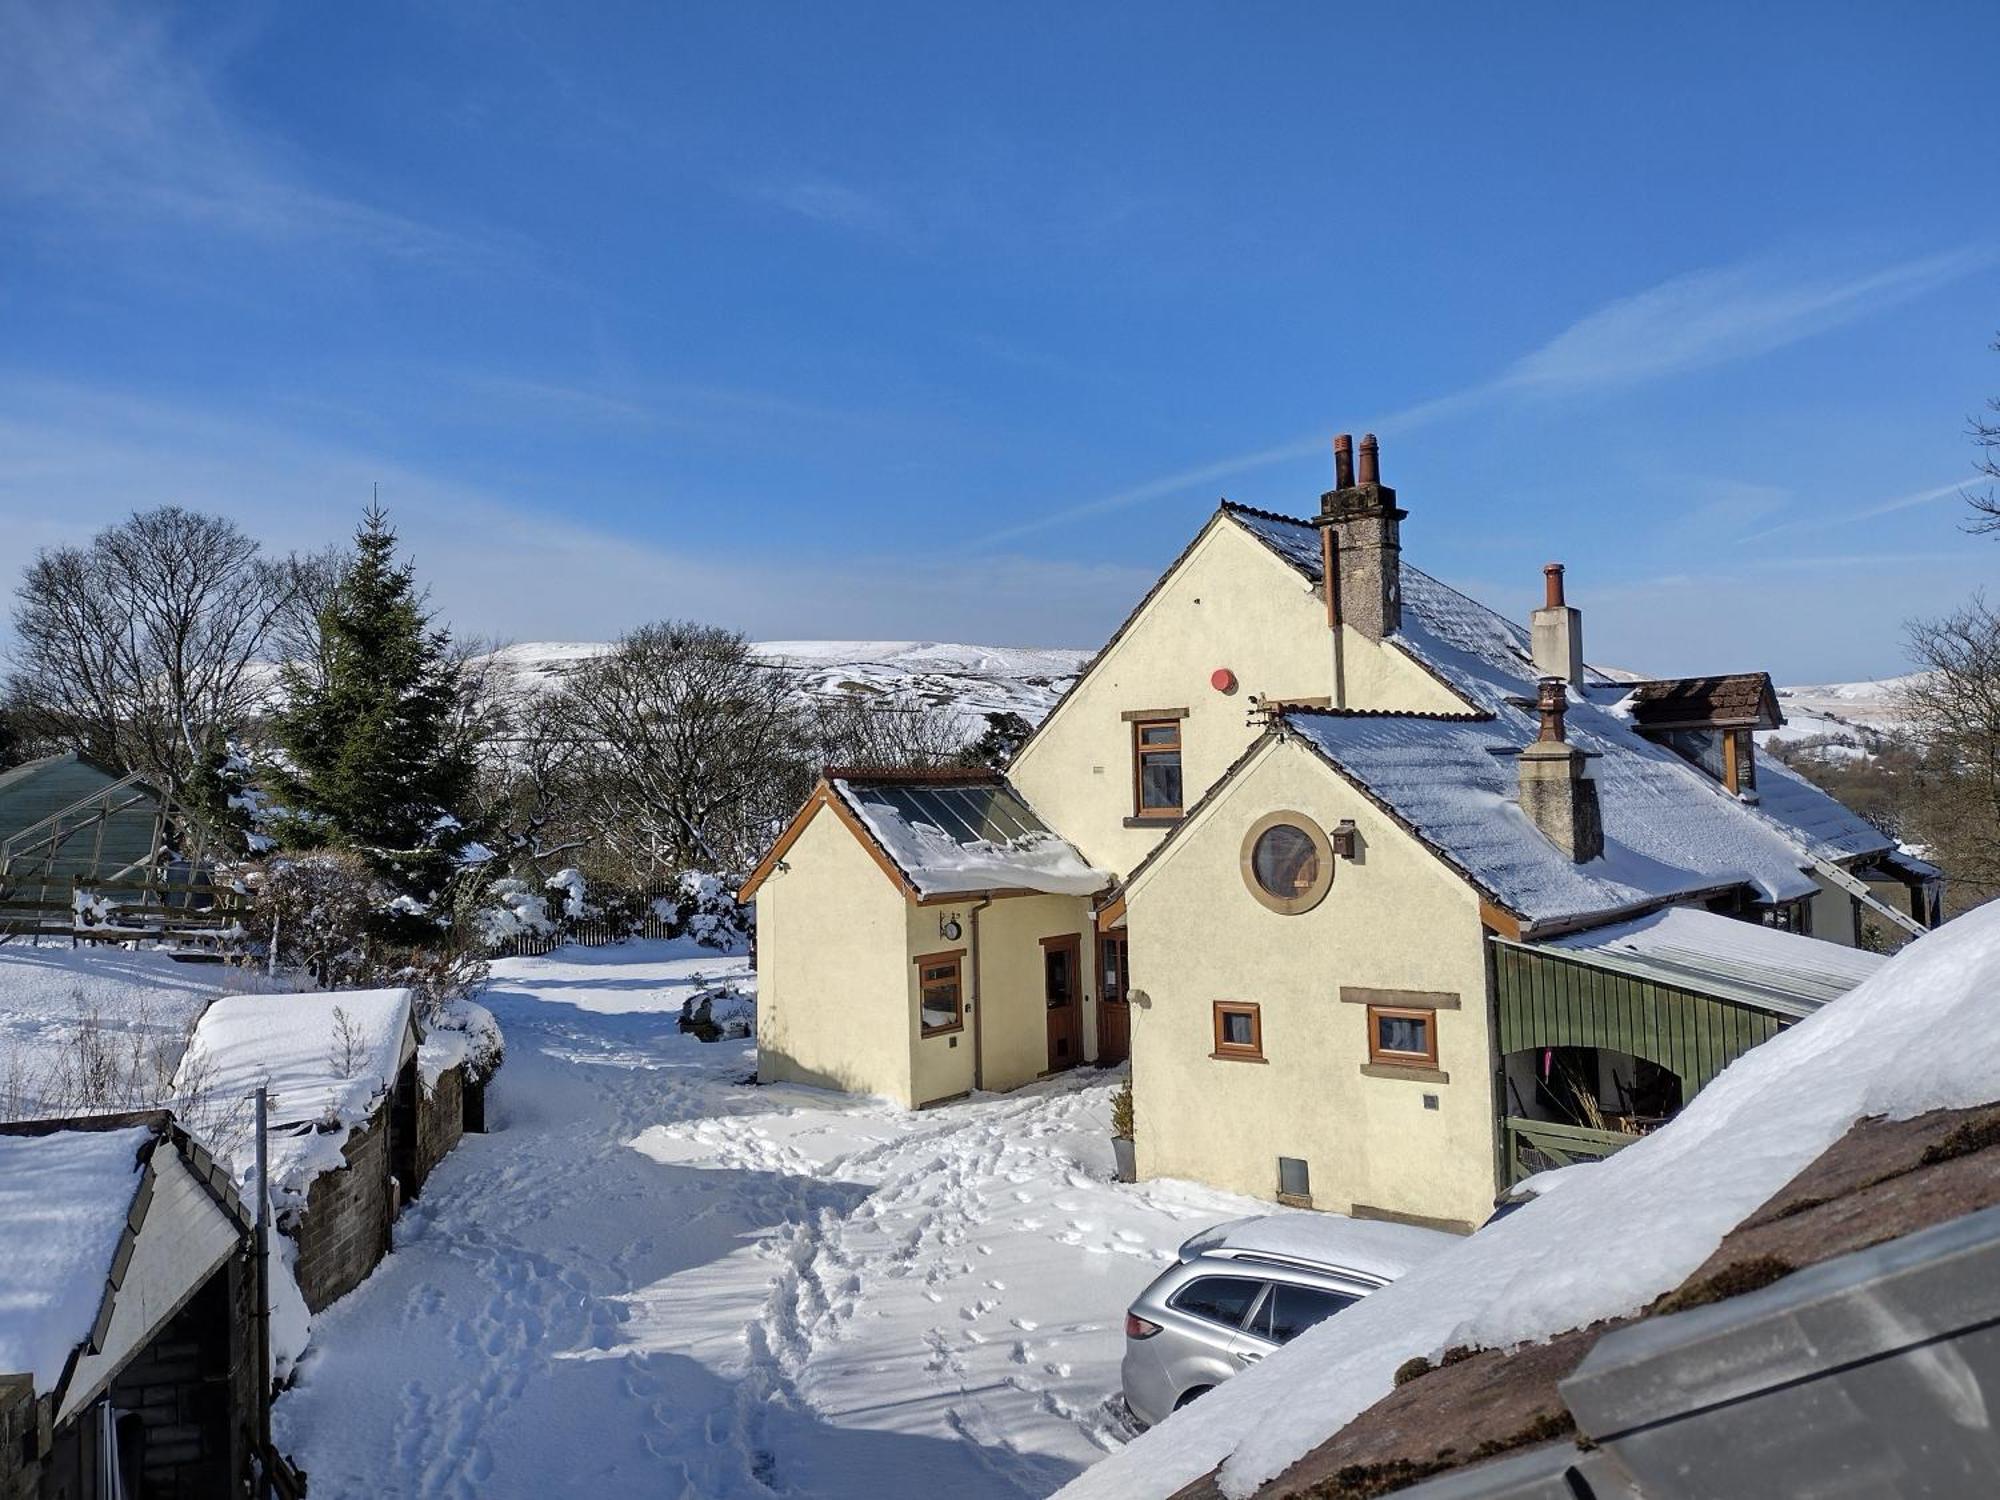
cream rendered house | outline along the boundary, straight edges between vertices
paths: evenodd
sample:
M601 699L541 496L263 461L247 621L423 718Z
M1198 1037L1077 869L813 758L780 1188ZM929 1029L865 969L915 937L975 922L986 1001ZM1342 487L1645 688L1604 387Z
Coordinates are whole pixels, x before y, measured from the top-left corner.
M1223 504L987 791L1019 811L979 829L902 798L897 820L864 810L888 785L831 775L745 889L759 898L762 1075L825 1083L922 1104L1085 1060L1132 1062L1139 1168L1306 1205L1469 1228L1510 1181L1545 1166L1615 1150L1678 1108L1735 1055L1857 982L1877 960L1852 948L1865 930L1920 931L1934 911L1936 873L1782 766L1757 766L1752 731L1778 721L1762 674L1633 684L1588 669L1559 566L1548 569L1548 603L1521 627L1402 562L1396 493L1381 484L1372 438L1355 454L1336 440L1336 485L1308 520ZM969 1064L937 1026L982 1011L985 1036Z

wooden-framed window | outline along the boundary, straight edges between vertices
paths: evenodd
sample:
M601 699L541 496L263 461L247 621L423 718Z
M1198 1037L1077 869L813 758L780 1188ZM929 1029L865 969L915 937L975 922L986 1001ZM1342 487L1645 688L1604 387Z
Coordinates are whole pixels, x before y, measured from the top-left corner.
M963 957L964 949L921 956L916 959L919 991L921 1035L930 1036L961 1030L964 1024Z
M1260 1005L1250 1002L1216 1001L1213 1008L1214 1044L1213 1058L1263 1062Z
M1370 1063L1381 1065L1433 1069L1437 1068L1437 1015L1433 1009L1368 1005L1367 1014Z
M1179 717L1135 719L1132 724L1133 740L1134 815L1138 818L1178 817L1183 811L1182 728Z

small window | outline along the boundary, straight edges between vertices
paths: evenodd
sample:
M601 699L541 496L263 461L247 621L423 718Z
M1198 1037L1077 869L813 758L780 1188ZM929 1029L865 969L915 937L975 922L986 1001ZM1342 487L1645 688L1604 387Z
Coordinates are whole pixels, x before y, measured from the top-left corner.
M1310 1327L1353 1304L1358 1298L1324 1289L1273 1282L1270 1295L1258 1309L1249 1331L1276 1344L1287 1343Z
M1300 1206L1310 1206L1311 1191L1308 1164L1305 1160L1280 1156L1278 1160L1278 1197L1281 1202L1295 1203Z
M1312 820L1297 812L1275 812L1257 820L1246 833L1241 852L1242 874L1252 895L1263 905L1284 915L1299 915L1317 906L1330 888L1334 869L1334 852L1326 833Z
M1384 1007L1370 1005L1368 1009L1370 1059L1373 1063L1427 1068L1435 1068L1437 1063L1435 1011Z
M1214 1006L1214 1057L1262 1061L1260 1006L1253 1003L1231 1002L1216 1002Z
M1134 721L1135 815L1141 817L1179 816L1183 809L1181 722L1177 719Z
M922 1034L927 1036L961 1029L963 1024L962 955L961 951L925 956L917 960Z
M1232 1277L1201 1277L1189 1283L1170 1298L1169 1305L1178 1311L1231 1328L1240 1328L1244 1318L1266 1284L1256 1279Z

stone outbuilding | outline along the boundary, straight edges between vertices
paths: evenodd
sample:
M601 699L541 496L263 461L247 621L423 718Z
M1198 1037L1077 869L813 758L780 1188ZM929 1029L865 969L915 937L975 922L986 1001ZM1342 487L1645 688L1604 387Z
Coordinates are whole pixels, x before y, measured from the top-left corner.
M254 1192L254 1143L246 1102L261 1083L268 1089L271 1202L290 1277L275 1276L280 1368L303 1347L305 1313L316 1313L359 1285L389 1251L393 1220L463 1134L468 1098L482 1117L484 1080L498 1054L497 1030L481 1008L460 1004L467 1030L436 1026L427 1040L419 1032L412 990L383 990L228 996L214 1002L199 1020L174 1084L181 1111L233 1161L240 1187Z
M254 1225L228 1172L163 1111L0 1125L0 1500L142 1495L163 1500L195 1500L244 1493L268 1388L256 1368Z

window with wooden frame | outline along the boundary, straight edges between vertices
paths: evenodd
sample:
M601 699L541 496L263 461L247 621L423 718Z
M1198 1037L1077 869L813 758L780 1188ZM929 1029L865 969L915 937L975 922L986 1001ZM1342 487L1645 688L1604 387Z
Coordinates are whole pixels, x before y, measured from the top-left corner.
M1213 1007L1214 1045L1213 1058L1264 1062L1262 1049L1260 1007L1257 1003L1217 1001Z
M1164 718L1142 718L1133 720L1134 813L1137 818L1178 817L1183 811L1182 728L1180 717Z
M1429 1009L1368 1005L1367 1012L1370 1063L1381 1065L1431 1069L1437 1068L1436 1011Z
M962 965L964 949L922 956L917 959L921 1031L925 1037L963 1029L964 1007Z
M1753 732L1748 729L1725 730L1722 738L1723 780L1728 790L1739 795L1756 791L1755 750Z

